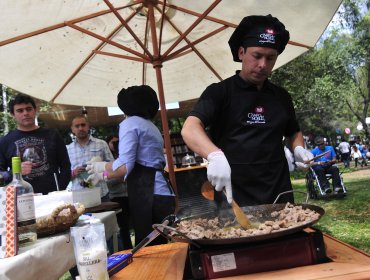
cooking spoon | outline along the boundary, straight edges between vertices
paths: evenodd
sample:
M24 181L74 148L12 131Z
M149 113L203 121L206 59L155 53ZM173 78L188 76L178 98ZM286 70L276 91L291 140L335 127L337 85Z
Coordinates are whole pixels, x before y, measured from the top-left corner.
M247 229L253 228L248 218L243 211L239 206L233 199L231 205L236 218L236 219L241 226L242 228ZM214 200L214 188L210 182L206 181L202 186L201 189L202 196L209 200ZM225 189L223 192L226 195Z

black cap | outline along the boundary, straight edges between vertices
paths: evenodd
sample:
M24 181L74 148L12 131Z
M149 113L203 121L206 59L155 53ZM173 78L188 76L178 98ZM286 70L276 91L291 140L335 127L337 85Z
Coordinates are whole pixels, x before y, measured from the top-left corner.
M131 116L138 116L142 117L146 119L153 119L157 112L159 108L159 104L157 96L155 91L149 86L145 85L137 86L128 87L127 89L123 88L118 94L117 99L117 103L119 107L126 115Z
M267 47L272 48L277 50L280 55L284 51L285 47L289 40L289 31L286 30L284 24L280 22L277 18L273 17L270 14L266 16L256 16L256 15L244 17L233 33L228 42L233 56L233 60L237 62L241 61L239 58L238 53L239 47Z
M324 137L320 136L317 136L314 141L316 145L321 145L325 143Z

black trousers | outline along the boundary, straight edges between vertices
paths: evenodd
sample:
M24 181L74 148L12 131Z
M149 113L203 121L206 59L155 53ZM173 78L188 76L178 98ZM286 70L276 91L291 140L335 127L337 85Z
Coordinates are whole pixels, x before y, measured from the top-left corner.
M135 244L139 244L145 237L153 231L152 225L154 224L161 223L164 218L170 214L174 214L175 208L175 196L154 195L155 175L157 171L155 168L143 166L137 163L127 178L128 193L130 213L133 223L135 234ZM155 245L167 243L167 240L161 236L152 241L150 245Z
M320 183L321 189L324 190L331 187L330 186L328 180L326 177L326 174L331 174L332 176L333 184L333 188L342 188L341 183L339 171L338 167L334 165L324 165L322 166L316 166L314 169Z
M120 236L122 244L123 249L131 249L133 248L130 235L130 228L131 228L129 212L129 204L128 197L113 197L115 198L111 198L111 200L120 204L122 211L116 215L118 224L120 228Z

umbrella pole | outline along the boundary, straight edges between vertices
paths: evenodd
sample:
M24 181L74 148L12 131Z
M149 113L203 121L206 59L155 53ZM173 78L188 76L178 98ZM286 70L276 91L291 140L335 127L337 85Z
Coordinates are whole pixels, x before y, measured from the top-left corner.
M176 181L174 169L172 149L171 148L171 143L169 133L168 120L167 116L165 103L163 86L161 69L162 65L160 62L157 64L152 64L156 72L160 105L161 110L160 111L163 131L165 148L167 157L169 177L171 183L173 188L176 195L176 213L179 206L177 186Z
M165 103L162 74L161 71L162 66L162 62L160 58L159 48L156 31L154 16L153 4L149 0L146 4L148 8L148 16L151 34L152 36L152 41L154 57L152 64L156 72L159 98L161 111L160 110L164 140L164 141L167 158L169 177L171 183L174 190L175 194L176 207L175 212L177 212L179 208L179 204L177 187L174 169L173 158L170 139L169 132L168 122Z

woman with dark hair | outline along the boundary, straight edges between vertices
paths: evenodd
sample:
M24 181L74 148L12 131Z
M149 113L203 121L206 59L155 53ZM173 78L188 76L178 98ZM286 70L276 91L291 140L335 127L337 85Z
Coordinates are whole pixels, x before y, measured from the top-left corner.
M116 159L118 156L118 149L119 149L118 145L119 139L118 135L114 134L110 134L106 139L106 141L114 158Z
M87 168L90 173L94 173L96 177L109 178L123 178L127 181L130 213L133 223L135 234L135 243L137 244L147 236L152 230L152 224L159 223L168 215L174 213L175 209L175 195L163 171L165 164L165 160L163 152L163 139L161 134L157 127L151 121L158 112L159 104L155 91L148 86L143 85L130 87L119 92L117 99L118 106L126 114L126 119L121 122L119 132L119 157L112 163L98 162L90 163ZM166 239L161 236L151 242L151 245L167 243Z
M359 151L357 146L356 145L355 143L351 148L351 155L355 162L355 168L357 168L359 160L362 156L360 151Z

